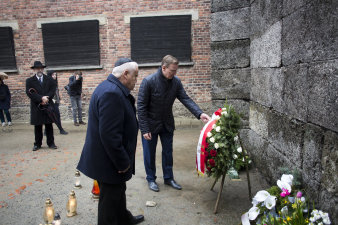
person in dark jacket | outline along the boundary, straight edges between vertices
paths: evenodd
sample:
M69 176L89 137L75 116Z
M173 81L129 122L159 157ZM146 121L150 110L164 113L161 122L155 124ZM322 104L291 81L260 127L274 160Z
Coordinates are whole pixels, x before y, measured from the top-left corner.
M144 220L143 215L134 216L126 209L126 183L135 173L135 155L137 140L138 128L138 124L136 116L135 99L130 92L134 88L138 74L138 64L129 59L123 58L117 61L113 70L113 74L110 74L106 80L99 84L93 93L90 101L87 132L85 142L77 169L89 177L98 181L100 189L100 194L98 208L98 225L123 225L136 224Z
M155 161L158 136L160 136L162 147L162 164L164 183L178 190L181 190L181 186L174 180L173 169L173 133L175 128L172 107L176 98L197 118L202 120L204 122L208 122L211 118L201 110L198 106L186 93L179 78L175 76L178 68L178 61L175 57L168 55L163 58L161 66L158 71L143 79L139 89L137 107L141 133L142 133L142 140L144 159L145 170L147 175L146 177L150 190L158 192L159 188L156 182L156 168Z
M58 85L57 72L56 72L52 70L50 71L48 71L47 74L49 76L55 81L56 85L56 89L55 94L53 98L55 114L56 114L56 120L55 124L56 124L60 132L60 134L66 135L69 133L67 132L66 132L62 126L61 122L61 118L59 109L60 99L61 101Z
M31 113L31 125L34 125L35 140L33 148L33 152L41 148L43 136L42 129L42 125L46 125L45 126L47 141L47 145L52 149L58 149L54 142L53 127L52 125L53 121L48 115L46 107L50 105L53 106L53 102L52 99L54 96L56 88L56 84L52 78L42 73L45 67L40 61L35 61L33 66L31 67L35 73L32 77L26 79L26 93L31 101L30 105Z
M72 111L74 123L75 126L79 126L80 124L84 125L86 124L82 119L82 102L81 98L82 90L82 84L83 80L82 73L81 71L75 71L74 75L72 75L69 79L69 85L68 83L69 89L69 93L72 107Z
M6 126L5 119L3 112L5 113L7 121L8 126L11 126L12 124L11 116L9 111L11 102L11 94L7 85L5 84L4 84L3 80L6 75L7 78L7 74L1 72L0 77L0 119L2 124L2 128ZM4 76L1 76L2 75Z

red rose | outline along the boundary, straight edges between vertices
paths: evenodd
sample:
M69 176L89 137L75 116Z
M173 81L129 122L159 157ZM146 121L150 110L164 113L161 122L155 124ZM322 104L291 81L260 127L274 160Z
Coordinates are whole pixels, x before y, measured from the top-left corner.
M207 167L207 170L210 171L212 169L209 167Z
M211 167L214 167L215 166L215 162L214 159L209 159L209 163Z
M205 153L204 153L206 158L207 158L209 154L206 150Z
M213 150L210 151L210 155L214 157L218 154L217 153L216 150L211 149Z
M222 110L222 108L219 108L215 113L216 116L221 116Z

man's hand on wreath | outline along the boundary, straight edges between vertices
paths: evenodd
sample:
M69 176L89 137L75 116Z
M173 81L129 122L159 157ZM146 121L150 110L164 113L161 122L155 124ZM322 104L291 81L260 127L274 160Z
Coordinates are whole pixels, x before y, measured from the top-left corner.
M203 113L200 115L200 119L205 123L206 123L211 119L207 114Z

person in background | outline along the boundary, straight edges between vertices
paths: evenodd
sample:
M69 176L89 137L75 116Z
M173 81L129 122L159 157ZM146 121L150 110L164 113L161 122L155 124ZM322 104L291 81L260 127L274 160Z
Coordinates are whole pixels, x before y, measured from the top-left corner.
M173 169L173 135L175 127L173 114L172 110L173 104L176 98L197 118L206 123L210 120L210 117L202 111L196 103L187 95L179 78L175 76L178 69L179 60L170 55L168 55L163 58L161 66L155 73L150 75L143 79L139 89L137 106L139 123L142 136L142 142L144 157L144 162L146 174L149 189L158 193L159 188L156 182L156 167L155 163L157 142L159 136L161 141L162 149L162 165L164 184L168 185L178 190L182 189L180 185L174 180Z
M26 93L30 100L30 105L31 117L30 121L31 125L34 125L35 143L34 141L33 151L36 151L41 148L43 136L42 127L44 124L45 126L47 140L47 144L50 149L58 149L54 142L53 126L52 125L53 121L49 116L47 112L46 107L54 104L51 99L54 97L56 86L55 82L52 78L48 76L43 73L45 66L39 61L35 61L33 66L30 68L34 70L34 75L26 79Z
M82 119L82 102L81 98L82 90L82 84L83 80L82 73L81 71L75 71L74 75L72 75L69 79L69 85L68 83L69 89L69 93L72 107L72 111L74 124L75 126L79 126L80 124L84 125L86 124Z
M59 106L61 98L60 97L58 85L57 72L56 72L52 70L47 72L47 75L53 78L53 79L56 83L56 89L55 94L52 100L53 100L54 104L54 108L56 116L57 119L55 123L57 126L60 132L60 134L67 135L68 133L63 128L61 123L61 119L60 115Z
M113 71L106 80L99 84L93 93L90 101L88 117L88 127L85 142L77 168L81 172L91 178L98 181L100 190L98 209L98 225L125 225L138 224L144 220L144 215L133 216L126 206L126 182L131 179L133 174L135 174L135 155L137 143L138 128L138 124L136 116L135 99L130 92L134 89L138 75L138 64L127 58L122 58L116 61Z
M5 127L6 125L4 116L3 112L5 113L7 121L8 126L10 126L12 125L11 116L9 111L11 102L11 95L8 86L2 81L6 78L8 78L8 75L2 72L0 74L0 118L2 125L2 127Z

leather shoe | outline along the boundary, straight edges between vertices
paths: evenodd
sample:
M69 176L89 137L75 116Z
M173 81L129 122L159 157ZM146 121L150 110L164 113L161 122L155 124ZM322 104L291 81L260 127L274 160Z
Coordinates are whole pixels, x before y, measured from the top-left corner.
M69 133L64 130L62 130L61 129L60 134L65 135L67 135Z
M41 147L41 146L34 145L32 150L35 151L39 150Z
M57 149L58 147L54 144L53 144L48 147L51 149Z
M148 182L148 186L150 190L157 192L159 192L159 188L156 182L152 181L150 182Z
M174 188L175 189L180 190L183 188L178 184L177 184L175 180L171 179L172 180L165 180L164 183L165 184L170 186Z
M79 123L78 122L74 122L74 126L79 126Z
M142 215L136 215L138 216L133 216L133 218L131 224L137 224L142 222L143 220L144 222L144 216Z
M79 121L79 124L84 125L86 125L86 123L82 121Z

